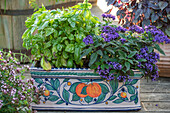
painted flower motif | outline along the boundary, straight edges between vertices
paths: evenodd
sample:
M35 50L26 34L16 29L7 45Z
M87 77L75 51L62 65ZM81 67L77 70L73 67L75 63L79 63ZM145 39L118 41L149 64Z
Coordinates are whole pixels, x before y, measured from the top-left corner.
M44 96L46 96L46 97L50 95L50 91L49 90L45 90L44 92Z
M129 100L127 96L127 92L128 93L124 87L119 91L118 96L118 97L124 101L128 101Z
M71 82L67 82L67 85L70 86L71 86Z

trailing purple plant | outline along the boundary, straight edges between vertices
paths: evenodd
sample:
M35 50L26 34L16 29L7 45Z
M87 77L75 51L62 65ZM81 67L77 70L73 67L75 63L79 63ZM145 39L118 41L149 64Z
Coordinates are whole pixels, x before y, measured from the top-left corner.
M24 79L23 73L24 75L25 71L29 70L29 66L26 65L22 66L20 64L17 59L13 57L11 52L3 52L1 49L0 51L0 92L0 112L4 112L6 113L13 112L11 113L18 112L31 112L31 103L34 103L39 104L40 102L40 97L43 93L44 88L42 86L39 90L36 86L32 85L34 84L34 80L32 79L28 79L26 83L23 79Z
M134 70L140 70L142 73L142 75L148 78L149 76L152 80L156 80L157 77L159 77L158 72L158 68L156 64L156 63L160 58L159 54L154 51L155 49L159 51L160 53L165 55L164 51L160 48L159 43L163 44L165 43L166 44L170 43L170 39L159 29L155 27L150 25L143 28L136 25L134 25L128 28L129 29L119 26L112 25L110 20L107 20L106 23L101 24L100 27L100 33L97 35L92 34L87 36L83 41L85 42L86 46L83 51L81 57L85 58L85 61L87 61L90 68L95 70L101 77L107 80L117 79L126 81L125 80L129 79L129 75L132 76L134 75ZM114 17L109 14L104 14L101 16L105 19L107 17ZM89 42L94 42L92 43Z

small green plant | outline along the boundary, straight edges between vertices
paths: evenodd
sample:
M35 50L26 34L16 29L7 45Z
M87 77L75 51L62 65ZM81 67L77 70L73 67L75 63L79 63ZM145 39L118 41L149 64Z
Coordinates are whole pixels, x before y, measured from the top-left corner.
M36 0L29 0L29 4L33 9L34 7L34 11L39 9L39 7L37 3L36 4Z
M38 10L40 8L37 3L36 0L29 0L29 4L33 9L34 7L34 11ZM61 1L66 1L64 0L49 0L49 2L52 1L58 2Z
M96 34L98 33L98 29L97 25L99 22L97 17L93 16L92 15L90 9L93 6L85 0L84 3L79 3L79 4L69 8L60 10L61 9L53 10L48 10L43 6L30 17L26 20L25 24L28 29L25 32L22 37L23 39L23 46L27 49L31 49L31 52L35 59L36 60L41 60L41 66L46 70L50 70L52 64L52 67L65 67L69 68L78 67L82 67L83 65L83 61L80 57L80 52L81 54L82 48L86 46L83 42L83 38L91 33Z
M38 104L40 100L40 96L42 95L44 90L43 88L37 89L37 87L32 84L34 84L34 80L30 79L27 80L27 82L23 81L24 77L23 75L25 71L29 69L29 66L21 66L17 59L13 57L11 52L3 52L1 49L0 51L0 87L1 85L0 92L0 112L3 113L25 112L31 112L31 103L35 103Z

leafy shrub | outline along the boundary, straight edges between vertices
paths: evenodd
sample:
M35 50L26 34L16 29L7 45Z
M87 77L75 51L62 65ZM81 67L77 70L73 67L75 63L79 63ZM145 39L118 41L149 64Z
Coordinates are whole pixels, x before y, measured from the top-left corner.
M79 3L79 4L69 8L60 10L61 9L53 10L46 10L44 6L43 6L29 18L26 20L25 24L28 29L25 32L22 37L23 39L23 46L28 49L31 49L31 52L35 59L36 60L41 60L41 65L45 70L49 70L51 69L51 65L55 67L66 67L70 68L77 67L81 67L83 66L83 62L80 58L80 54L82 49L85 45L82 40L87 35L91 33L97 34L98 29L99 28L95 26L99 23L98 18L91 15L91 13L89 9L91 8L91 4L86 1L83 3Z
M170 5L169 0L106 0L109 6L110 5L112 4L120 9L117 11L117 15L119 19L119 22L123 22L121 23L125 26L123 27L128 27L132 25L138 25L143 27L149 25L153 25L158 27L159 28L169 36L170 36Z
M25 71L29 69L29 67L27 66L22 67L18 61L17 60L17 59L12 57L11 52L7 53L2 51L0 51L0 92L0 112L3 113L25 112L31 112L31 108L30 104L33 103L34 103L38 104L40 100L40 97L43 93L43 88L37 89L37 87L33 86L34 82L34 80L30 79L25 82L22 80L24 77L23 75Z
M143 29L143 28L136 25L129 27L129 29L124 28L120 26L116 26L111 23L111 20L114 20L114 16L110 14L103 14L103 20L107 23L100 25L100 35L97 35L93 34L89 35L85 38L83 40L87 47L83 50L81 58L82 57L86 56L85 60L87 61L89 66L91 69L95 69L98 74L103 78L108 80L115 79L124 80L128 79L131 74L131 76L135 75L133 70L140 70L144 76L152 78L154 81L158 76L158 68L156 64L156 63L159 59L159 54L154 51L155 49L159 51L160 53L165 55L165 54L162 49L161 49L157 43L170 43L170 39L168 39L167 35L166 37L162 31L153 26L148 26Z

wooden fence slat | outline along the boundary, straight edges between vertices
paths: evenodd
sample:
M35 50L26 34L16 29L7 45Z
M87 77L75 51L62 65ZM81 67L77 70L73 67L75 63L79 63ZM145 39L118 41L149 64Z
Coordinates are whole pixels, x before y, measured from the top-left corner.
M25 25L25 21L27 18L27 16L13 16L12 18L13 24L13 28L12 26L13 30L13 47L15 50L19 50L26 49L22 47L23 40L22 39L22 35L26 29Z
M12 48L13 47L13 43L11 42L13 42L12 35L12 25L11 21L12 17L10 16L1 16L0 18L1 22L0 23L2 24L0 24L2 28L1 27L0 34L1 34L0 37L0 48Z

